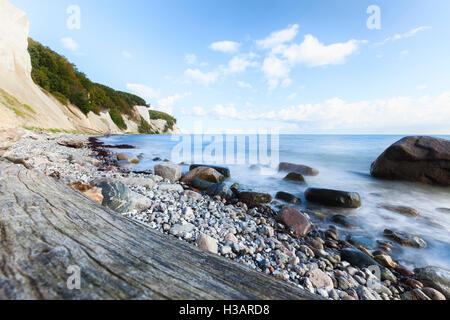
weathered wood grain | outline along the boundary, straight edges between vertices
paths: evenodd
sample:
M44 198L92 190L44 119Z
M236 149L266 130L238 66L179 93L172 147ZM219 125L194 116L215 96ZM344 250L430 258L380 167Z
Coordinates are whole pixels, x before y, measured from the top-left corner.
M95 203L69 187L34 170L30 170L5 160L0 160L0 299L227 299L317 299L317 297L286 283L252 270L226 259L207 253L176 239L155 231L143 225L125 218ZM71 264L81 267L81 290L68 290L66 283L68 278L67 269Z

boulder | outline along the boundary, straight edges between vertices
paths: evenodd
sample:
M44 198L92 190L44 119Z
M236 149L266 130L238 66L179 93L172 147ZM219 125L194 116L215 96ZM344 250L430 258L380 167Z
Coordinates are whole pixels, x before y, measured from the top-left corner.
M190 171L191 171L199 167L207 167L215 169L217 171L227 178L231 177L230 169L229 168L217 166L207 165L194 164L190 166Z
M312 226L310 219L303 214L303 213L296 209L291 207L283 209L276 218L278 222L282 223L288 227L293 229L296 233L298 237L306 237L311 230Z
M218 183L224 181L225 177L215 169L208 167L199 167L194 169L188 173L182 178L182 182L187 183L192 183L193 180L197 178L201 180L214 183Z
M351 248L343 248L341 251L341 260L349 262L351 265L359 267L360 269L369 267L370 266L376 266L380 267L379 263L363 252L357 249Z
M273 197L269 194L253 192L242 192L238 194L238 196L239 200L244 201L242 202L248 201L252 203L261 204L267 204L271 202Z
M125 213L131 211L133 206L133 194L131 190L124 184L122 182L110 179L96 179L91 183L96 187L101 188L103 197L102 205L110 209L119 213Z
M59 145L64 146L70 148L80 149L84 147L84 141L80 139L65 139L67 140L62 140L57 142Z
M129 157L125 154L123 153L119 153L121 154L118 154L116 158L117 158L118 161L129 161Z
M206 194L210 196L211 197L219 196L224 199L228 200L232 198L234 194L233 193L228 186L224 183L217 183L219 184L214 184L209 187L206 191Z
M201 180L197 178L192 181L192 186L197 189L202 191L206 190L215 184L213 183Z
M298 198L291 194L284 192L278 192L276 196L276 199L281 200L288 203L293 204L301 204L301 199Z
M191 190L187 190L185 191L184 192L184 196L186 196L188 198L195 200L201 199L202 197L203 196L199 193Z
M295 172L292 172L288 174L284 179L286 181L301 183L305 183L306 181L304 177L300 174Z
M170 163L163 163L156 166L155 167L155 174L164 178L165 179L169 180L171 182L176 182L180 180L182 176L182 167L178 165Z
M371 174L373 177L393 180L400 180L411 181L444 186L450 186L450 140L436 138L424 136L405 137L391 146L371 165Z
M303 165L294 164L285 162L283 162L279 164L279 171L282 172L291 172L300 174L306 176L317 176L319 173L319 171L313 168Z
M438 291L444 295L446 299L450 299L450 271L442 268L431 266L415 270L418 280L422 282L426 286L432 288Z
M413 247L422 249L427 247L427 245L426 241L417 236L411 235L404 232L390 230L385 228L384 232L384 236L404 246Z
M432 300L446 300L446 297L440 292L435 289L427 287L425 288L423 288L422 291L424 293Z
M359 208L361 205L361 198L359 194L354 192L349 192L334 190L324 189L310 188L306 190L305 195L306 199L311 202L333 207L352 208Z

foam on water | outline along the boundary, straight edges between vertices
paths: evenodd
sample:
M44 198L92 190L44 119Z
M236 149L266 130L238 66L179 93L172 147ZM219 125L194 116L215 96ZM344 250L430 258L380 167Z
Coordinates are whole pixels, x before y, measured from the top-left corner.
M300 209L322 212L330 217L334 214L342 214L354 217L362 228L358 231L340 229L342 233L350 233L368 236L374 239L387 240L381 235L386 228L407 232L423 238L429 244L426 249L403 248L399 251L394 252L394 257L402 263L410 267L422 267L428 265L435 265L450 269L450 213L437 211L436 208L450 208L450 188L430 186L415 183L387 181L375 179L370 176L370 165L390 145L403 137L401 136L370 135L366 136L347 136L281 135L279 139L279 161L307 165L319 170L320 174L315 177L306 177L307 185L298 185L283 181L285 174L271 168L264 169L263 174L250 169L250 164L241 165L227 164L233 176L228 183L239 182L243 188L274 194L280 191L289 192L301 198L303 202ZM109 144L129 144L139 146L138 150L132 150L134 156L142 152L146 158L136 168L137 170L152 169L156 163L152 159L157 156L163 159L171 159L171 149L179 143L180 136L127 136L113 136L102 139ZM362 208L355 210L349 210L320 207L306 202L303 194L307 187L327 188L358 192L362 198ZM412 207L420 212L420 217L415 219L378 208L380 204L390 204ZM327 221L315 220L316 223L326 226L331 224ZM185 166L186 172L190 166Z

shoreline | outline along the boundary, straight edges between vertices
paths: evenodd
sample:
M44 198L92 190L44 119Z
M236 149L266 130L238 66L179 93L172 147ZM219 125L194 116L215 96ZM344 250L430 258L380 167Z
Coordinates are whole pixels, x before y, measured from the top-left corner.
M70 134L56 135L31 133L12 146L8 152L10 156L24 159L30 166L62 181L67 184L81 183L79 190L91 195L91 199L99 196L98 185L109 187L111 183L122 182L130 192L130 204L121 215L145 224L151 228L245 265L254 270L272 275L281 280L286 281L300 288L328 299L339 300L408 300L421 298L423 292L430 292L416 278L413 271L401 267L393 268L381 266L381 284L372 288L370 284L379 282L367 268L366 262L352 265L341 257L346 257L354 262L366 260L371 254L340 239L337 231L332 228L325 230L312 225L310 235L302 238L297 238L275 219L276 212L263 206L256 206L250 209L242 201L232 204L217 196L212 198L183 183L170 183L150 172L131 173L129 165L114 161L118 154L111 152L110 148L97 140L105 136L84 136ZM124 145L117 149L125 149L133 147Z

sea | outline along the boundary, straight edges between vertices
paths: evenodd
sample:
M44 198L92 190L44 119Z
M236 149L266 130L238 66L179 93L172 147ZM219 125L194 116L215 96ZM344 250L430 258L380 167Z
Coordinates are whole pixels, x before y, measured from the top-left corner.
M324 228L334 224L341 235L366 237L371 241L381 240L386 241L382 234L385 229L400 231L418 236L427 242L427 247L423 249L410 248L397 246L393 251L393 258L402 265L412 268L417 268L431 265L450 269L450 187L430 186L418 183L382 180L371 177L370 172L371 165L384 150L405 136L385 135L215 135L197 135L120 135L104 137L102 141L109 145L128 144L137 146L137 149L125 150L132 156L143 155L143 160L132 169L137 171L152 170L157 164L166 159L183 165L184 172L188 172L191 163L225 166L231 170L231 178L225 182L229 184L239 183L242 189L275 194L280 191L288 192L302 199L302 204L295 207L310 214L314 223ZM362 200L362 207L358 209L343 209L323 207L306 201L304 195L305 190L311 187L333 189L360 193ZM320 171L318 176L306 176L306 184L293 184L282 179L287 175L277 171L279 162L287 162L309 166ZM380 208L384 204L410 207L419 211L420 216L416 218L405 216ZM357 222L359 229L351 230L336 225L329 219L336 214L345 215ZM435 136L449 140L450 136Z

